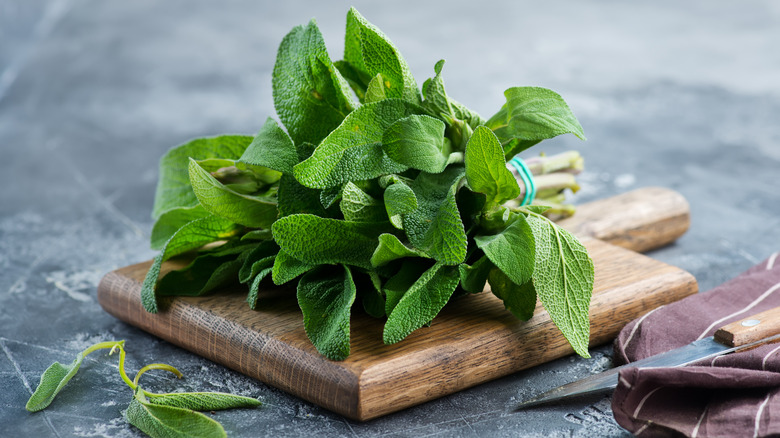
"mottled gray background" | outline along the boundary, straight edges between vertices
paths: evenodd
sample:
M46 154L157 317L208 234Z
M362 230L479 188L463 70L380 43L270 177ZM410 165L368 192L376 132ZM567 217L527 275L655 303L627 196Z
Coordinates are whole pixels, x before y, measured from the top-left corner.
M147 245L158 158L169 148L193 137L223 133L254 133L273 111L270 77L278 43L290 28L316 15L333 59L341 59L345 15L349 4L341 1L200 1L0 0L0 287L0 434L11 436L139 436L140 432L126 424L121 413L132 395L116 375L116 359L94 354L47 412L28 414L23 407L43 370L53 361L70 362L76 353L97 340L126 339L130 370L158 360L181 368L187 378L175 382L162 372L144 377L157 389L218 390L259 397L266 403L261 409L219 412L215 416L232 436L508 436L551 437L628 435L612 419L608 397L519 413L511 412L512 404L559 384L609 367L610 348L594 349L592 359L566 358L371 422L358 424L191 354L118 321L101 310L95 292L98 281L108 271L153 257ZM555 89L565 97L581 121L589 140L585 144L568 135L535 148L546 153L577 147L588 161L578 203L654 184L680 190L692 204L692 228L678 243L649 255L691 271L706 291L780 249L780 206L776 188L780 151L780 3L770 1L536 2L502 1L354 1L360 11L389 35L404 54L420 83L431 75L434 62L446 58L445 77L449 94L488 117L501 106L505 87L534 84Z

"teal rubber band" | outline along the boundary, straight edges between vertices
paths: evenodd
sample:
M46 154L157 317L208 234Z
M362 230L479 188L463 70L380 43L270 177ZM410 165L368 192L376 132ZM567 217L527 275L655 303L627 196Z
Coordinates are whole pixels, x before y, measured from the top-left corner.
M532 174L522 159L518 157L514 157L509 162L517 171L523 182L525 187L525 193L520 205L522 206L529 205L534 199L536 195L536 188Z

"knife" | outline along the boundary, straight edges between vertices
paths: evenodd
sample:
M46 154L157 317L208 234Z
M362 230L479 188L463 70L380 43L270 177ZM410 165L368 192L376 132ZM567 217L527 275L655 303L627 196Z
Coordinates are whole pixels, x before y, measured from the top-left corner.
M728 324L717 330L713 336L697 340L685 346L611 369L553 389L520 404L515 408L518 410L575 397L613 390L617 386L619 370L631 367L649 368L660 367L677 367L731 353L735 351L749 349L764 344L780 341L780 306Z

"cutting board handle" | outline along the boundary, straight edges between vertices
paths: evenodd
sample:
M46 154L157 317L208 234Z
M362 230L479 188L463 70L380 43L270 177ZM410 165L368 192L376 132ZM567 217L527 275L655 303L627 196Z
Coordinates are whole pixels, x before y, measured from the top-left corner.
M578 207L574 216L557 222L562 226L579 237L592 237L612 244L639 252L647 251L669 244L686 232L690 224L690 208L686 199L679 193L670 189L659 187L649 187L637 189L617 196L591 202Z

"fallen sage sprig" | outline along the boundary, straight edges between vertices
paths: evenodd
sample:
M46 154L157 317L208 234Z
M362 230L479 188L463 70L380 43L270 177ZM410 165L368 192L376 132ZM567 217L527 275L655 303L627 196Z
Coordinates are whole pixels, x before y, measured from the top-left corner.
M588 309L593 288L594 266L582 243L550 219L573 214L573 207L564 204L563 190L578 190L573 174L583 167L579 153L529 159L530 170L536 176L538 195L533 204L520 206L516 199L524 192L506 162L538 142L567 133L584 140L582 128L563 98L552 90L536 87L511 87L504 92L506 103L488 120L451 98L444 88L443 59L435 64L432 76L419 87L399 49L375 26L352 8L347 15L344 60L332 62L315 20L291 30L280 43L272 78L273 98L280 123L269 117L256 136L228 135L192 140L163 155L153 210L152 248L160 250L142 284L142 304L150 312L160 312L160 298L173 295L201 296L238 283L247 285L249 307L258 307L262 285L294 283L306 333L317 350L331 360L343 360L350 354L350 318L356 304L376 318L385 318L382 342L392 345L430 322L453 297L486 291L486 283L511 313L523 320L531 318L538 298L577 354L587 357L589 336ZM163 261L187 253L194 256L188 266L159 278Z
M69 367L56 362L44 371L38 386L26 404L26 409L31 412L40 411L48 407L56 396L76 373L84 359L88 354L101 349L110 349L109 355L119 351L119 373L121 378L133 391L133 398L125 414L128 422L153 438L165 438L182 436L210 438L225 437L226 433L223 427L216 421L197 411L211 411L235 408L245 408L261 406L261 402L257 399L218 392L200 392L190 393L182 392L157 394L144 390L139 384L140 376L151 370L164 370L172 373L181 379L182 373L171 365L156 363L147 365L140 369L133 380L129 379L124 369L125 356L124 341L99 342L80 353Z

